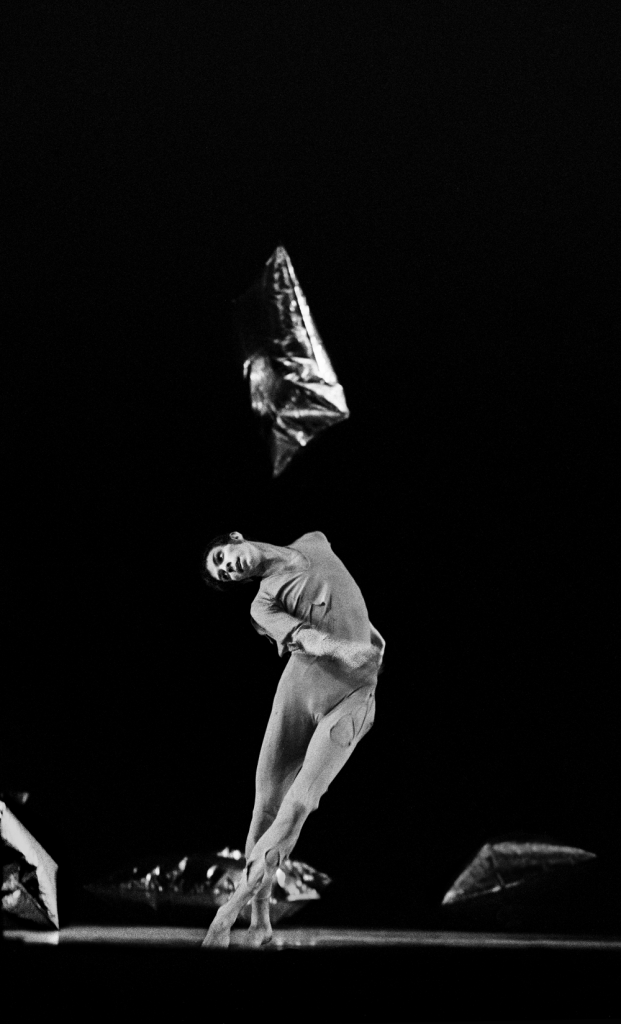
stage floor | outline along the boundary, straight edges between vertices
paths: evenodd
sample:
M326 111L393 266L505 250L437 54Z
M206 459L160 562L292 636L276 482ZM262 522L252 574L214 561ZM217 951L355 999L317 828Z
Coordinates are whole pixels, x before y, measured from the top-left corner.
M63 1021L164 1020L195 1024L198 1017L220 1024L235 1024L254 1019L258 1002L268 1014L287 1021L348 1024L452 1021L599 1020L621 1018L621 936L541 935L428 930L371 929L336 927L284 927L275 929L273 942L257 951L243 946L245 928L234 929L230 950L201 949L207 927L74 924L55 932L13 930L4 932L3 965L11 984L4 987L3 1000L22 1016L32 1000L58 1013Z
M378 949L426 947L483 949L580 950L596 950L621 951L621 937L594 937L590 936L507 934L471 932L331 928L275 928L273 942L254 952L301 949L373 948ZM53 932L11 930L3 932L5 940L40 945L64 945L97 944L124 946L191 948L200 947L206 934L206 928L150 926L75 925ZM233 929L230 948L244 948L245 929Z

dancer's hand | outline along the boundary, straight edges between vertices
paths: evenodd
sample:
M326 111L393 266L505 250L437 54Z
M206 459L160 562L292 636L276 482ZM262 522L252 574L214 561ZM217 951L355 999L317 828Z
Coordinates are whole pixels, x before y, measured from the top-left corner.
M306 654L313 657L320 657L337 658L344 661L344 649L352 646L350 642L337 640L311 626L298 630L295 639L293 649L301 650Z
M372 644L354 641L340 640L335 639L313 628L309 627L298 632L296 642L306 654L315 657L322 657L335 658L351 669L356 670L368 665L380 664L382 651Z
M296 636L295 643L306 654L313 657L323 657L332 655L335 644L327 635L311 627L300 629Z
M380 663L381 659L381 653L378 648L371 644L357 641L339 640L326 636L318 645L322 656L333 658L340 661L349 668L354 670Z
M353 641L343 641L339 646L341 649L339 655L342 661L349 667L353 669L359 669L367 666L371 667L375 663L379 664L381 657L379 650L371 644Z

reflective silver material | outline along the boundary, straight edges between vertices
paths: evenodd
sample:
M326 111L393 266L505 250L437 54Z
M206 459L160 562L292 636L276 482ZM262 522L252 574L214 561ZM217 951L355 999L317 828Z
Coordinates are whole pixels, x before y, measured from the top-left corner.
M37 927L59 929L56 882L58 867L56 863L17 818L4 801L0 799L0 832L3 869L2 886L2 904L3 924L5 916L10 920L19 919ZM25 804L28 794L25 799L18 799L19 803Z
M212 912L227 902L239 883L245 867L245 859L239 850L225 848L214 855L193 854L180 857L158 857L115 873L103 881L86 885L85 889L93 895L118 905L143 905L154 911L181 911L188 908L201 909ZM331 881L329 877L302 862L287 860L278 870L272 888L270 900L270 914L273 923L291 915L303 907L306 901L320 899L320 894ZM249 920L251 908L249 904L240 917Z
M486 843L443 898L443 905L449 904L496 892L521 884L536 875L540 875L552 868L567 867L591 860L597 855L575 848L540 842L508 842Z
M280 245L268 260L261 276L235 303L235 320L244 355L244 374L249 383L252 409L264 422L269 431L273 477L279 476L299 450L322 430L349 417L345 396L334 371L285 248Z

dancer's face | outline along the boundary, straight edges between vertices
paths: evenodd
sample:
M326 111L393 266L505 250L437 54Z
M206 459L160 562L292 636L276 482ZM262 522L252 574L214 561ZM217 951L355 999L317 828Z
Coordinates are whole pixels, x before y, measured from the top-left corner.
M260 570L262 561L260 553L256 546L244 539L240 533L235 532L230 534L230 543L213 548L209 553L207 560L207 571L215 578L223 582L237 582L256 575Z

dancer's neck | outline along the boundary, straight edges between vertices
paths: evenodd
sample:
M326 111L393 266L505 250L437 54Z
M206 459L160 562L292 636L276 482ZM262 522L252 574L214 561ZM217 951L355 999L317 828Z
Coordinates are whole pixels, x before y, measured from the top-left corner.
M261 554L263 561L263 568L262 577L276 575L296 567L304 562L304 556L293 548L280 546L259 542L255 542Z

